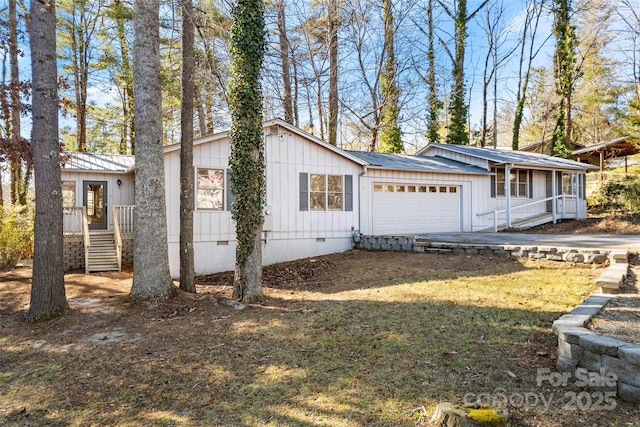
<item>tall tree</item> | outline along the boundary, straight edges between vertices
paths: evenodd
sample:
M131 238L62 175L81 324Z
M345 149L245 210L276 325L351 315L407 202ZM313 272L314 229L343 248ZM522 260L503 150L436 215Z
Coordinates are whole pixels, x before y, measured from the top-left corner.
M487 38L488 47L485 58L482 87L482 125L480 131L480 144L483 148L487 143L490 129L491 131L492 144L495 149L497 146L498 122L498 74L501 66L517 49L517 45L502 53L502 49L506 43L509 33L504 26L504 20L505 6L503 1L499 0L488 4L485 10L484 30ZM491 86L493 86L493 98L492 102L493 112L493 123L490 127L488 120L489 112L489 100L488 93Z
M62 0L61 4L60 35L62 56L67 64L63 69L71 74L73 83L74 95L74 108L76 120L76 147L78 151L86 151L87 133L87 114L89 75L92 68L96 53L95 47L92 43L96 39L102 20L102 10L105 3L101 0L96 1L82 0Z
M394 39L395 33L394 20L394 16L392 8L392 0L382 0L383 6L384 42L384 63L380 77L380 89L382 97L381 116L381 122L379 152L400 153L404 151L404 147L401 138L401 131L398 124L399 114L399 102L400 90L397 84L396 77L396 73L397 65L395 56Z
M520 53L518 65L518 77L516 99L516 108L514 113L512 137L512 150L519 150L520 135L522 123L524 117L525 105L528 93L529 82L532 70L533 61L539 52L543 44L541 44L536 48L535 42L539 24L542 13L545 0L530 0L527 5L526 14L520 40ZM528 50L528 54L525 54L527 45L529 46Z
M180 190L180 288L188 292L195 293L194 270L193 225L194 193L193 148L193 121L195 88L194 79L194 38L193 5L192 0L182 0L182 94L181 113Z
M577 60L582 76L576 84L573 99L573 140L583 145L587 145L611 139L617 135L623 134L622 121L615 119L621 116L617 100L627 91L627 87L619 82L614 73L616 68L622 68L622 65L613 59L605 52L607 48L612 49L612 34L610 27L615 7L607 0L593 0L578 11L576 15L577 37L579 41L577 48Z
M465 53L467 34L467 23L487 4L489 0L484 0L471 14L467 14L467 0L455 0L454 9L450 9L442 0L437 1L444 10L454 21L454 40L453 71L452 73L453 83L451 91L450 112L451 115L447 137L447 143L454 144L469 144L469 135L467 129L468 106L465 100L465 91L466 93L464 71Z
M332 145L337 145L338 115L338 107L339 103L338 92L338 36L339 22L340 18L338 8L338 4L340 0L328 0L328 40L329 62L329 83L328 106L328 142Z
M264 299L262 288L262 226L264 218L262 212L265 195L265 177L264 150L262 128L262 93L260 85L260 72L264 58L265 42L264 0L236 0L232 10L231 43L230 50L232 69L232 77L229 90L229 106L231 113L232 125L230 130L231 146L231 188L235 196L235 203L233 213L236 224L236 239L237 243L233 297L245 302L256 302Z
M8 140L5 144L6 156L9 161L10 173L10 194L12 204L25 206L27 202L27 194L32 171L30 144L21 135L21 116L23 112L23 107L21 101L21 93L24 89L24 85L20 81L19 74L18 17L16 0L9 0L8 10L9 14L8 24L9 30L8 40L10 71L10 82L9 86L10 98L10 105L4 115L8 117L6 130Z
M109 43L105 45L110 49L114 49L112 45L117 45L119 48L119 58L117 54L112 57L111 53L104 55L112 59L111 63L115 70L113 77L120 95L122 112L122 127L120 133L120 142L118 150L120 154L135 153L134 116L134 101L133 78L130 60L130 52L128 34L127 28L133 18L133 12L130 7L125 4L120 0L116 0L107 8L106 14L115 24L115 34L113 35L115 43Z
M61 313L68 309L64 285L63 242L63 220L61 183L60 148L58 140L58 106L56 52L56 24L55 3L32 1L30 7L31 20L30 38L33 90L33 114L32 141L34 153L36 207L34 229L34 259L30 306L25 316L28 321L44 320Z
M440 112L443 108L443 104L438 94L436 75L436 66L434 41L433 0L428 0L427 9L427 36L428 40L427 53L428 68L426 78L428 93L427 122L427 129L426 136L428 142L439 142L440 138L440 119L439 121Z
M165 194L162 122L162 94L160 77L159 30L159 0L141 0L134 3L133 75L134 79L136 151L135 195L134 266L134 274L131 294L135 299L150 300L169 296L173 286L169 272Z
M572 117L571 112L574 87L578 74L576 63L575 53L577 42L575 28L571 23L572 5L570 0L554 0L553 12L554 16L553 33L556 39L556 46L554 54L554 67L556 90L558 98L558 106L556 114L556 123L552 137L552 154L561 157L567 157L570 153L569 143L571 142L572 128Z
M292 86L290 70L290 47L289 40L287 36L287 32L285 14L285 0L277 0L276 5L278 33L279 39L281 69L282 73L282 93L283 91L282 101L284 109L284 120L289 123L294 124L294 119L297 114L294 114L294 106L292 92Z

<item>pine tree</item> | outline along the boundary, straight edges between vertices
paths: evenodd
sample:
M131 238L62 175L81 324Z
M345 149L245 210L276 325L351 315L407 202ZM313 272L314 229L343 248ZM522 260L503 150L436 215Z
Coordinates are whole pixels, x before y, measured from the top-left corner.
M572 96L577 73L575 66L575 59L576 39L575 30L570 21L572 10L571 0L554 0L554 18L553 33L556 39L556 47L554 57L554 65L556 92L559 98L559 103L556 115L556 124L552 136L552 155L568 158L570 152L569 144L571 139L571 116Z

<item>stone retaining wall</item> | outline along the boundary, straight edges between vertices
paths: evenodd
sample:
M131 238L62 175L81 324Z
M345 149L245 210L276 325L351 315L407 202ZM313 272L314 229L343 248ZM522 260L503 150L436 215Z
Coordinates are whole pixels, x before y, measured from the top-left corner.
M614 296L604 295L593 295L569 313L564 315L554 322L553 331L558 337L558 348L559 356L557 362L558 371L568 373L573 376L579 368L587 371L589 376L598 379L610 378L614 374L615 384L613 388L619 398L626 401L636 403L640 403L640 345L633 344L613 338L601 335L587 328L589 321Z
M366 236L362 235L357 245L358 249L403 252L468 254L473 255L487 255L491 254L554 260L558 261L577 262L591 264L604 264L610 251L601 249L556 247L546 246L502 245L438 242L421 239L411 236Z

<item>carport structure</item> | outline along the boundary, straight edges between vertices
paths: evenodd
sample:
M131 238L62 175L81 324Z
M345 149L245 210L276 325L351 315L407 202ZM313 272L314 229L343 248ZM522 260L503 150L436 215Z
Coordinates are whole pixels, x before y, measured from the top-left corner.
M624 136L595 144L572 151L572 155L579 161L584 161L588 163L599 167L602 173L605 169L605 161L616 158L625 158L625 172L627 172L627 156L639 153L637 144L628 137Z

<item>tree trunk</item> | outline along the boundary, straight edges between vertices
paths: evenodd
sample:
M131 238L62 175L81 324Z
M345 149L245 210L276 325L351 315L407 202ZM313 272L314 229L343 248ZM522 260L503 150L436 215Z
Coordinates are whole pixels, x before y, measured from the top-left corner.
M247 303L258 302L264 300L264 295L262 289L262 225L255 232L252 251L243 265L236 264L235 268L233 297Z
M208 116L207 111L208 111L205 107L204 102L205 102L202 98L201 92L199 86L194 84L194 99L197 106L198 116L198 124L200 136L204 136L208 134Z
M117 31L120 49L122 68L121 74L124 86L123 90L125 97L123 104L123 113L124 119L125 137L120 149L120 154L126 154L127 150L126 141L127 143L127 136L131 147L131 154L135 154L134 127L134 100L133 81L131 67L129 59L129 49L127 41L124 23L125 19L124 7L119 0L116 0L116 4L121 8L120 13L116 20L117 26Z
M466 7L466 0L458 0L458 11L454 21L455 31L454 35L455 45L455 56L452 75L453 81L453 86L451 92L451 117L449 133L447 137L447 142L454 144L468 144L469 138L466 126L467 113L464 100L465 96L464 66L466 39L466 26L467 22Z
M233 212L236 223L236 259L233 297L248 303L259 301L263 299L261 276L262 262L261 240L263 217L262 211L265 195L264 143L262 129L262 118L263 100L260 88L260 73L264 55L265 41L264 6L263 0L238 0L232 9L232 18L230 46L232 69L232 77L229 89L229 104L232 121L230 132L231 146L231 188L235 196Z
M436 77L435 53L433 35L434 37L433 10L433 0L428 0L427 11L428 50L427 53L428 66L427 77L427 83L429 92L428 103L427 126L427 142L439 142L440 138L439 129L439 117L442 104L438 96Z
M167 297L173 286L169 272L165 194L162 122L162 107L160 73L158 0L135 1L134 22L133 69L135 100L135 132L137 141L135 167L135 189L134 274L131 295L137 299L152 299Z
M11 113L10 137L13 141L14 147L19 147L21 139L21 104L20 95L19 64L18 34L17 36L17 9L16 0L9 0L9 45L10 71L11 85L10 83ZM21 167L21 158L17 166Z
M394 41L394 19L391 0L383 0L384 42L384 64L381 71L380 80L380 89L382 96L382 104L380 113L381 119L379 141L379 151L390 153L400 153L405 150L401 140L401 132L398 125L399 111L398 105L400 92L396 82L396 65Z
M289 123L293 124L294 122L293 104L290 72L289 49L289 41L287 37L287 33L285 17L285 0L278 0L276 5L277 9L277 21L279 37L280 54L283 86L283 97L282 99L284 111L284 120Z
M196 293L194 278L193 218L194 198L193 144L193 114L194 108L193 104L195 91L194 78L194 38L193 5L192 0L182 0L182 89L181 124L180 179L181 184L180 189L180 288L186 292Z
M329 74L328 117L328 142L332 145L337 146L338 110L338 19L338 0L329 0L328 7L328 26Z
M33 88L33 116L32 141L37 178L35 185L36 208L34 227L34 259L30 306L25 316L28 321L44 320L68 310L64 284L63 239L63 220L61 186L60 148L58 140L58 104L56 54L56 23L55 4L51 2L41 3L33 0L30 7L31 21L30 36Z

